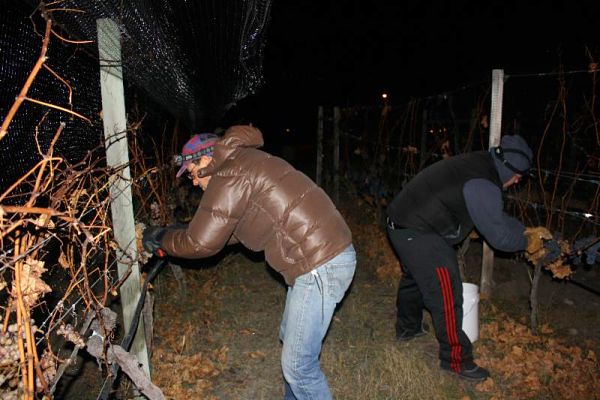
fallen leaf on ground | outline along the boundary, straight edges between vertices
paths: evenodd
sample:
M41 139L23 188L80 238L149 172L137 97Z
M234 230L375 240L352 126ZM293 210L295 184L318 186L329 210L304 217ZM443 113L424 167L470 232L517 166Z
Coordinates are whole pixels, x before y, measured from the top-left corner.
M249 358L256 359L264 359L266 356L267 355L263 352L259 350L255 351L246 353Z

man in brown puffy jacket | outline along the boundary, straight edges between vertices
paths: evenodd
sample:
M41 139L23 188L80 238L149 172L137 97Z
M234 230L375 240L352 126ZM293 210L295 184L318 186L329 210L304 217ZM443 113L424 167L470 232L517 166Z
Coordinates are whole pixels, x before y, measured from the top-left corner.
M144 240L146 248L153 250L159 247L172 256L188 258L202 258L217 254L225 245L239 242L253 251L264 251L267 264L282 274L288 286L286 302L280 330L280 338L283 344L282 366L285 383L285 399L330 399L331 395L326 379L320 367L319 358L322 342L331 321L336 305L341 301L353 278L356 261L350 230L326 193L306 176L281 159L257 149L263 145L262 132L251 126L233 126L227 130L222 138L210 134L196 135L185 144L180 160L183 164L177 176L186 172L196 186L202 187L204 194L196 214L187 228L149 231Z

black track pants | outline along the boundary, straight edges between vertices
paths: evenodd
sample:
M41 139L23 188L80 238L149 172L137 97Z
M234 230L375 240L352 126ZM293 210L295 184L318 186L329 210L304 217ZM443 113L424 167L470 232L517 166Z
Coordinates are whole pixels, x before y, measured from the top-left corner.
M435 331L440 347L439 355L442 366L459 371L461 367L472 363L472 344L462 329L463 312L462 307L463 300L462 285L455 250L438 234L419 232L408 229L388 229L388 234L401 263L404 273L399 286L397 301L397 328L401 331L417 332L421 327L423 308L427 308L431 313Z

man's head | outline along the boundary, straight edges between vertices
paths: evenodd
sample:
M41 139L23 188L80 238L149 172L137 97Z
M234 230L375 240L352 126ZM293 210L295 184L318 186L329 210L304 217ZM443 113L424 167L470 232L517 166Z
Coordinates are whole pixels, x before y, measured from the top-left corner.
M527 176L532 165L532 159L533 155L532 151L524 139L518 135L506 135L501 138L500 146L491 149L498 173L505 189L519 182L523 176Z
M179 177L188 171L188 166L194 161L199 160L203 156L212 157L214 145L219 138L218 136L210 133L205 133L201 134L197 134L191 137L183 146L181 154L176 157L176 163L181 166L175 177Z
M204 179L207 182L203 182L203 179L198 177L197 174L198 170L207 166L212 159L214 145L219 138L217 135L206 133L193 135L185 144L180 155L176 156L176 163L181 166L176 176L179 177L188 172L195 185L199 185L204 189L208 182L208 179Z

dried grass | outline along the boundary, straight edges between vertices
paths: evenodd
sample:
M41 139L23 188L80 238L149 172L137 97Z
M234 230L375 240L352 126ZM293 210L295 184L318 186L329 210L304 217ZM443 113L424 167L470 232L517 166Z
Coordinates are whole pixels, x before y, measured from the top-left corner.
M400 346L394 343L366 345L344 352L333 353L326 351L323 355L323 362L327 375L335 378L330 383L334 394L334 398L370 400L381 399L438 399L461 398L457 382L448 382L435 365L425 358L421 350L415 346Z

